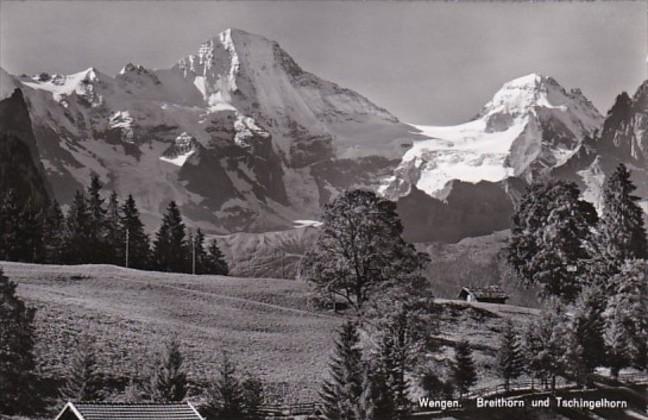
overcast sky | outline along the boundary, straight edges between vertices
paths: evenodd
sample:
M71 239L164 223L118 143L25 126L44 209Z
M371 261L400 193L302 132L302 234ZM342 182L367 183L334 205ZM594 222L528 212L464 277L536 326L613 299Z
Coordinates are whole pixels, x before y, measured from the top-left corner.
M229 27L236 27L274 39L306 70L359 92L405 121L426 124L450 124L469 120L505 81L532 72L553 75L565 88L580 87L602 112L606 112L619 92L626 90L632 93L646 77L648 18L645 2L543 3L356 2L288 1L279 2L97 1L0 1L0 65L11 73L36 73L42 71L69 73L93 66L113 76L128 61L158 69L169 67L182 56L195 52L202 41Z

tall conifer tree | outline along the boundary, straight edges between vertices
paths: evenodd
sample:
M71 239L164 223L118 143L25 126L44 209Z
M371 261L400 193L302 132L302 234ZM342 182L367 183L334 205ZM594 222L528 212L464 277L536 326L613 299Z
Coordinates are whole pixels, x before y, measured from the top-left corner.
M92 258L96 253L91 249L92 245L93 229L91 222L92 219L87 205L87 201L85 195L82 191L76 191L74 198L66 218L66 242L65 246L66 262L75 264L92 262Z
M105 223L106 231L105 241L106 249L106 261L112 264L123 265L124 261L125 234L121 225L121 210L118 198L116 192L113 191L109 198L106 210L106 219Z
M14 414L28 411L34 407L35 403L34 372L35 364L33 352L34 346L34 322L35 310L25 306L24 302L16 296L16 284L8 279L0 267L0 414Z
M323 404L325 419L363 420L355 416L360 405L363 392L363 374L362 355L359 345L359 335L353 323L347 321L341 328L335 344L335 353L329 364L329 378L324 382L320 394Z
M2 198L0 202L0 248L2 259L10 261L14 261L18 260L20 252L20 241L22 233L21 230L23 224L21 220L21 208L18 202L17 196L14 190L9 190Z
M606 326L606 344L608 348L608 365L613 369L613 373L617 373L619 369L631 366L644 371L648 366L648 263L644 260L632 260L625 263L618 274L612 277L610 283L615 293L608 301L607 308L605 312Z
M95 343L89 335L84 334L76 340L73 354L69 365L65 383L60 392L62 397L68 401L97 401L102 399L102 378L97 366Z
M163 271L178 272L186 272L187 251L185 227L179 209L174 201L171 200L163 217L162 223L157 233L154 242L154 257L157 268Z
M565 351L563 355L564 365L576 380L578 384L585 385L591 383L591 375L596 367L603 365L605 361L605 351L604 330L605 326L604 313L606 306L606 296L599 287L592 286L583 290L574 305L573 313L566 325L565 332Z
M210 385L208 391L208 398L206 410L208 414L219 419L244 419L244 405L243 388L236 373L236 366L231 359L227 352L223 352L218 376Z
M220 249L216 240L212 240L207 248L207 252L205 256L206 261L205 262L205 272L209 274L227 275L229 271L229 268L227 263L225 257Z
M159 356L151 378L151 386L150 390L152 399L157 402L175 402L184 400L187 390L187 379L183 364L183 357L180 351L180 346L177 339L171 339L165 345L163 350Z
M107 245L105 241L106 233L106 215L105 200L101 195L103 185L96 174L91 175L91 182L87 190L87 204L90 221L89 237L90 257L91 262L96 263L105 262L110 259L106 257L107 250Z
M43 225L43 262L51 264L59 264L63 261L65 241L65 218L58 202L55 199L50 205L45 214Z
M460 398L469 391L472 386L477 382L477 375L476 370L472 356L472 350L470 344L465 340L457 343L455 347L455 364L453 367L453 378L460 395Z
M508 320L505 326L500 339L500 346L497 358L497 368L499 375L505 380L505 389L509 391L510 381L518 377L522 374L523 362L519 339L516 333L512 322Z
M140 218L140 214L133 196L129 195L121 208L121 230L124 254L124 260L119 264L125 264L126 242L128 247L128 266L141 269L149 267L150 253L150 248L149 237L145 234L144 226Z
M566 321L563 307L557 304L544 311L541 318L529 324L524 339L524 345L526 364L528 372L540 381L547 388L551 382L551 386L555 391L555 378L563 372L562 358L564 353L565 339L564 328Z
M648 258L648 242L643 217L644 213L638 203L640 198L632 194L637 189L630 178L630 173L624 164L620 164L606 182L603 193L603 213L598 226L598 237L596 243L598 252L593 267L599 280L605 284L610 277L619 272L624 261L640 258Z

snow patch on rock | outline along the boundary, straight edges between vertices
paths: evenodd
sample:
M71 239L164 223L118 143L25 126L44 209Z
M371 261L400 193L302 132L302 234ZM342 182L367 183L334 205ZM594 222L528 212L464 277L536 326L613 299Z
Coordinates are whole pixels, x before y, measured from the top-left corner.
M585 136L591 134L602 125L603 118L588 100L578 91L567 92L552 78L534 74L530 74L505 83L502 87L484 107L476 119L460 125L445 127L417 125L411 127L429 139L414 142L413 146L405 153L393 175L383 181L378 191L392 200L409 194L412 185L434 197L441 198L446 194L445 187L450 180L457 180L474 183L482 181L497 182L512 176L521 176L527 179L534 175L529 172L531 167L541 160L537 165L561 165L573 155Z

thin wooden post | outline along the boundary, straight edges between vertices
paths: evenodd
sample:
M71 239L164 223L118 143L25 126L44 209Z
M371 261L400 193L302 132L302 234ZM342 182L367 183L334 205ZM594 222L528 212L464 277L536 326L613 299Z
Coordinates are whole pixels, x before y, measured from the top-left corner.
M127 227L126 231L125 240L125 267L128 268L129 266L129 230Z

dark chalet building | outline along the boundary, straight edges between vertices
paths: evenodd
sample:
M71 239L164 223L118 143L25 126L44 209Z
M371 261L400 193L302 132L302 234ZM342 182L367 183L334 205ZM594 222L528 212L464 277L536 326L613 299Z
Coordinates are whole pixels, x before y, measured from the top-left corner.
M194 406L187 402L181 403L118 403L96 402L68 402L54 420L166 420L205 420L194 407Z
M463 287L458 296L459 299L469 302L477 302L490 303L505 304L509 297L499 286L494 285L480 288L467 287Z

